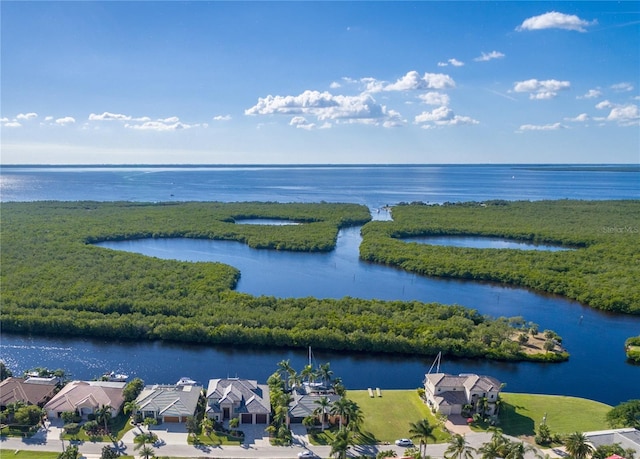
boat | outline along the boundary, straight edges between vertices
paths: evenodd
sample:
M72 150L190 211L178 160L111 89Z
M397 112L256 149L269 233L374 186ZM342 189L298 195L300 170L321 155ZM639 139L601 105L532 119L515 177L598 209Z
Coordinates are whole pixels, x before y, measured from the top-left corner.
M106 373L102 376L102 380L103 380L111 382L126 382L129 376L125 374L120 374L113 371L112 371L108 373Z
M195 385L198 383L188 377L181 377L179 381L175 384L178 386L188 386Z

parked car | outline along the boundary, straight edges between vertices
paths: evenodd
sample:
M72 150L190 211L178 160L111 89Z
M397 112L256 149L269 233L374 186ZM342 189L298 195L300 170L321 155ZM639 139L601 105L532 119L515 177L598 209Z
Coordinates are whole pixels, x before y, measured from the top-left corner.
M395 446L409 447L413 446L413 442L409 439L403 438L404 439L399 439L395 441Z
M308 450L305 450L298 453L298 458L302 459L317 458L318 456L314 453L313 452Z

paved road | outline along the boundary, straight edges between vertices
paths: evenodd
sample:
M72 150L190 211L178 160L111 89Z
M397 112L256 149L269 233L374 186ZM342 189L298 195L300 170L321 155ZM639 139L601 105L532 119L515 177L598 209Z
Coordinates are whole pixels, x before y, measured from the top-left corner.
M300 426L293 426L294 445L287 447L275 447L270 445L268 439L264 437L264 426L242 426L245 433L245 443L241 446L196 446L187 444L187 434L183 426L171 426L169 431L165 425L153 427L152 431L158 435L159 441L153 448L157 456L168 456L192 458L271 459L294 459L301 450L308 449L324 458L329 457L330 447L310 445L304 429ZM60 426L48 425L30 439L24 439L12 437L2 437L0 444L0 448L8 450L35 450L60 452L69 445L69 441L60 441ZM79 451L88 459L99 458L104 445L109 444L116 447L125 454L135 455L133 439L135 432L130 430L118 444L94 442L73 442L79 447ZM379 450L395 450L400 458L405 449L391 445L355 446L350 452L351 456L367 455L374 456ZM467 433L466 438L470 446L477 447L490 439L490 433ZM426 453L435 458L443 458L447 444L428 444Z

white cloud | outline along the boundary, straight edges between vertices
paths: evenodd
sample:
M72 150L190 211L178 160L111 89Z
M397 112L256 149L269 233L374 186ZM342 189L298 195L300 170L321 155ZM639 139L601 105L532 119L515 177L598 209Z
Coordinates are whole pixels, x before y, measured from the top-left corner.
M590 89L582 96L578 96L578 99L589 99L596 98L602 96L602 92L598 89Z
M74 118L70 116L66 116L66 117L59 118L55 120L55 123L62 126L75 123L76 122L75 118Z
M479 124L478 121L466 116L455 115L453 111L449 107L441 106L431 111L427 111L415 116L414 121L415 124L424 124L422 127L429 129L435 126L460 125Z
M474 61L479 62L484 62L505 57L506 56L502 53L494 50L495 51L493 51L489 53L482 52L480 57L474 58Z
M101 114L97 114L91 113L88 119L91 121L110 121L114 120L123 121L128 121L132 119L131 116L120 114L116 114L108 112L104 112Z
M452 59L449 59L445 62L439 62L437 65L440 67L445 67L449 65L451 65L457 67L464 66L464 62L458 61L458 60L454 58L450 58Z
M330 86L331 89L336 89L341 87L341 84L337 82L335 82L335 81L331 83Z
M530 93L530 99L535 99L540 100L553 98L557 96L558 91L565 90L570 88L570 81L546 80L542 81L534 79L514 83L514 92L523 92Z
M31 113L22 114L22 113L17 115L16 119L19 120L24 120L26 121L37 118L38 117L37 113L35 113L31 112Z
M3 124L4 127L14 128L17 128L23 126L17 121L8 121Z
M9 119L5 117L1 117L3 118L0 118L0 122L5 123L5 122L9 122Z
M529 124L521 125L517 132L532 131L546 131L557 130L565 128L562 124L558 122L558 123L542 125L535 125Z
M622 126L636 126L640 125L640 111L637 105L633 104L622 105L614 106L607 117L607 120L615 122Z
M182 123L178 121L172 122L166 122L162 120L156 121L148 121L141 124L125 124L125 127L136 130L146 130L162 132L169 131L174 131L178 130L187 129L198 126L199 125L190 125ZM167 118L171 120L173 118Z
M569 15L553 11L537 16L531 17L523 21L521 25L515 28L517 31L550 29L555 28L582 32L586 32L586 27L597 24L596 20L590 22L580 18L575 15Z
M609 100L606 100L602 101L597 104L596 104L595 108L600 109L610 108L614 106L613 105Z
M232 119L231 115L227 114L228 115L218 115L213 117L213 120L216 121L228 121Z
M417 71L410 71L394 83L384 86L384 91L402 91L415 90L438 89L452 88L455 87L455 82L451 77L445 74L437 73L426 73L421 78Z
M623 82L621 83L615 84L611 86L611 90L612 89L617 92L628 92L633 90L634 88L632 84L627 82Z
M586 122L590 120L590 118L587 113L583 113L573 118L565 118L566 121L577 122Z
M166 124L169 123L175 123L179 122L179 118L175 116L171 117L170 117L163 119L158 119L158 121L159 121Z
M48 122L53 121L54 119L54 117L52 116L46 116L44 120Z
M441 93L432 91L423 94L419 94L418 98L422 100L425 104L430 105L446 106L449 105L450 99L448 95Z
M396 121L399 116L396 112L387 110L385 106L378 104L370 94L365 93L355 96L334 95L328 92L306 90L302 94L295 96L275 96L269 95L264 98L259 98L257 105L245 110L245 115L268 115L275 114L304 116L305 115L315 116L318 121L334 120L345 123L376 124L388 121Z

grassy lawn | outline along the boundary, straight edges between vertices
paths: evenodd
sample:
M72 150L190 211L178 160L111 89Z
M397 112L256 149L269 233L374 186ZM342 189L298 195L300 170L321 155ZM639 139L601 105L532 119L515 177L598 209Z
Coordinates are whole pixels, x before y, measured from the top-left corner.
M214 432L209 435L201 434L197 435L195 439L191 436L188 437L188 444L201 445L213 446L226 445L233 445L238 446L242 444L241 438L228 435L221 433L216 433Z
M130 417L121 413L111 421L109 426L112 434L117 440L122 439L123 435L134 427L129 421ZM75 435L63 434L62 436L64 440L96 441L99 442L109 442L113 440L109 435L100 436L100 435L91 437L86 433L84 429L81 429L79 433Z
M409 438L410 423L419 421L425 418L434 426L438 426L438 421L431 413L428 407L422 401L415 390L382 390L382 397L375 397L371 398L366 390L356 391L349 390L347 396L359 405L364 415L363 431L368 433L378 442L392 442L399 438ZM434 432L438 442L448 441L449 435L438 427Z
M503 403L500 414L500 426L505 434L516 436L527 435L525 436L535 435L535 429L546 414L546 423L550 428L552 433L565 434L575 432L583 432L609 429L605 419L606 414L612 407L602 403L575 397L510 393L500 393Z
M21 450L5 449L0 449L0 458L4 458L27 459L55 459L59 456L60 452L48 452L36 450L36 451ZM121 459L133 459L135 456L120 456Z

